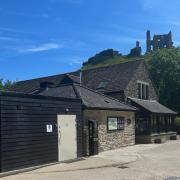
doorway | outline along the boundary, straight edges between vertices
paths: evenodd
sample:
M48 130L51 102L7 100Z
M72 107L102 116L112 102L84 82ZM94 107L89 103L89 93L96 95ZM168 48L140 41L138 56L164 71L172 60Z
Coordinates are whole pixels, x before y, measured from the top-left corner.
M64 161L73 159L77 158L77 132L76 119L76 115L58 115L58 151L58 160L60 161Z
M98 126L97 121L94 121L90 120L89 122L88 120L89 134L89 155L93 155L98 154Z

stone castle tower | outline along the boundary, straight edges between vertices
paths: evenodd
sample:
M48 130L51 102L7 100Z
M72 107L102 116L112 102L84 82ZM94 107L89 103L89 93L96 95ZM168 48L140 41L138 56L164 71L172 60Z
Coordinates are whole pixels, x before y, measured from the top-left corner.
M149 29L146 33L146 44L147 50L146 48L146 53L150 53L151 51L155 51L159 49L166 48L171 48L173 47L172 36L171 30L168 34L160 35L154 35L152 41L151 39L151 35Z

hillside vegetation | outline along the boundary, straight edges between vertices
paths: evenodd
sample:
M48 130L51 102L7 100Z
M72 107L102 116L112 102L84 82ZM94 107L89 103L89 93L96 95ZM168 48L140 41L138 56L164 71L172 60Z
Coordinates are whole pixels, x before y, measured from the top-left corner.
M178 48L174 48L172 49L163 49L156 52L151 55L152 56L145 57L150 73L156 85L157 89L159 93L159 101L163 104L180 113L180 49Z
M106 50L105 50L101 52L90 58L85 62L83 64L82 70L85 70L93 68L108 66L115 64L124 63L122 62L137 60L137 58L142 60L143 56L131 56L131 54L130 54L126 56L124 56L116 51L112 49L108 49Z
M135 56L130 55L124 56L113 50L112 49L103 51L90 58L87 62L83 63L82 71L83 70L94 68L108 66L115 64L131 61L139 59L144 59L156 86L159 94L159 101L163 104L180 113L180 49L178 48L173 48L171 49L162 49L152 53L138 56L133 55Z
M0 90L7 90L12 86L14 85L14 82L9 81L11 80L3 81L3 79L0 79Z

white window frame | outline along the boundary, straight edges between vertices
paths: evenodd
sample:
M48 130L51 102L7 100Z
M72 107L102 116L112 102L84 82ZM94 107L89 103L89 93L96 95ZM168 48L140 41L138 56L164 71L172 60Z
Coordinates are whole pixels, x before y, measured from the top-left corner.
M108 132L117 131L124 130L125 126L125 118L123 117L110 116L108 117L107 118L107 130ZM116 127L110 128L109 127L109 121L112 121L110 120L116 121L115 124ZM122 121L123 121L123 123L119 123Z

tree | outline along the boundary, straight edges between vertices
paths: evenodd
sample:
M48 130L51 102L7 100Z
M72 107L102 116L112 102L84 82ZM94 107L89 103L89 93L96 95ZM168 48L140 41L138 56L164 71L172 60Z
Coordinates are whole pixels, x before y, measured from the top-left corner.
M148 66L153 79L156 85L157 89L159 93L159 101L163 104L167 106L180 113L180 49L178 48L174 48L170 49L162 49L155 52L152 55L148 61Z
M3 79L0 79L0 90L8 90L13 84L14 86L14 82L13 82L9 80L8 80L4 82Z
M100 52L94 56L88 59L89 60L85 62L84 61L83 66L90 65L88 64L94 65L105 62L106 61L115 57L121 57L122 55L122 54L115 50L111 49L106 49L108 50L104 50Z
M141 47L136 47L132 49L131 49L130 53L126 56L128 57L137 57L141 56Z

